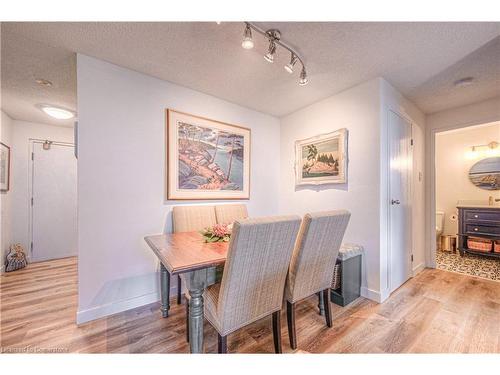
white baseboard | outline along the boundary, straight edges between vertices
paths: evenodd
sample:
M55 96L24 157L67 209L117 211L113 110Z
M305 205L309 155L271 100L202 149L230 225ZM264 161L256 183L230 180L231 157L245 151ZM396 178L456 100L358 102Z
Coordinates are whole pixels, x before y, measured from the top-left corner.
M424 263L420 263L420 264L414 267L413 268L413 276L415 276L419 273L425 269L425 265Z
M361 296L365 298L369 299L378 303L381 303L385 301L390 295L389 290L385 290L381 292L380 291L376 291L369 289L366 287L361 287Z
M159 301L159 292L153 292L147 294L124 300L114 302L103 305L93 307L85 310L81 310L77 312L76 321L77 325L89 322L90 321L105 317L121 312L139 307Z

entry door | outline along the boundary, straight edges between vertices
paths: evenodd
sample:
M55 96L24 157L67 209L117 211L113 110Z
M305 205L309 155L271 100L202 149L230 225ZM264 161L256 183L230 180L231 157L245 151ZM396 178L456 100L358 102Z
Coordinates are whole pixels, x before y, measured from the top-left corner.
M43 149L43 143L33 142L32 194L32 261L40 261L77 255L77 195L77 166L73 146L64 144L51 144L47 150Z
M389 197L390 201L389 216L389 259L390 263L389 282L390 292L394 291L410 278L412 269L411 260L411 181L412 162L411 141L411 123L396 113L389 111L389 120L390 192Z

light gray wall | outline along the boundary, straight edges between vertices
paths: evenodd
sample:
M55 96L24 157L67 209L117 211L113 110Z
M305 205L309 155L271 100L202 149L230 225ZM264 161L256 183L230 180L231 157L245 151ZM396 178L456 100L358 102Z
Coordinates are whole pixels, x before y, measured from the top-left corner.
M0 195L0 239L0 270L4 272L4 263L5 257L9 249L11 242L12 233L11 230L11 203L12 189L7 192L1 192ZM12 126L13 120L5 113L1 110L0 129L0 141L10 147L12 152ZM12 176L11 178L11 187L12 185Z
M280 139L280 124L278 119L189 89L85 56L79 55L77 60L79 133L79 157L78 162L79 294L78 323L86 321L158 300L157 272L158 262L143 240L143 236L171 230L171 207L177 204L194 204L164 200L165 144L165 109L169 108L251 128L251 197L248 203L249 214L253 216L278 214Z
M340 209L348 209L352 215L344 240L362 245L365 249L363 284L365 296L375 299L380 291L380 263L379 245L380 235L379 224L380 142L380 79L374 79L302 109L281 119L281 175L280 212L287 214L303 214L316 211ZM324 133L331 132L341 128L348 128L348 180L347 184L318 187L305 187L295 188L294 166L295 156L295 141Z

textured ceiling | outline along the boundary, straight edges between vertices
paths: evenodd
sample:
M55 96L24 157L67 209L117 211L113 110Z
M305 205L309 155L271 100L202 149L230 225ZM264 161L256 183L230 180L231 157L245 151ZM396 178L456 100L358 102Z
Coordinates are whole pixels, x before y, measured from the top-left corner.
M374 77L383 76L427 113L474 102L500 94L498 82L498 41L491 41L500 35L500 23L291 23L258 23L262 28L277 27L282 31L282 38L298 49L305 59L310 83L305 87L298 86L298 71L289 76L283 68L290 56L280 49L274 64L267 63L262 56L267 47L264 38L254 34L256 46L253 50L243 50L240 45L243 29L242 23L230 23L160 22L155 23L2 23L2 106L12 117L33 120L39 111L32 108L35 103L49 102L76 110L75 89L76 85L74 52L78 52L213 95L244 106L277 116L282 116ZM468 75L477 77L474 86L459 89L452 86L453 81ZM54 82L54 87L46 89L37 86L32 80L39 75Z

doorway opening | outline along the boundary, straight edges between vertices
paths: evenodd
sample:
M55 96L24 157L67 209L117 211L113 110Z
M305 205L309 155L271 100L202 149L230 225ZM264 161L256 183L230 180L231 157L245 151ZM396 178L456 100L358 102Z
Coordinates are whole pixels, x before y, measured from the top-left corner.
M434 143L435 183L434 187L435 201L434 209L435 215L435 251L431 254L438 269L500 281L500 121L438 132L434 133Z
M75 156L74 143L52 141L36 139L30 139L31 156L30 169L30 187L28 200L30 208L30 236L31 240L29 252L31 262L38 262L69 257L77 255L77 160Z

